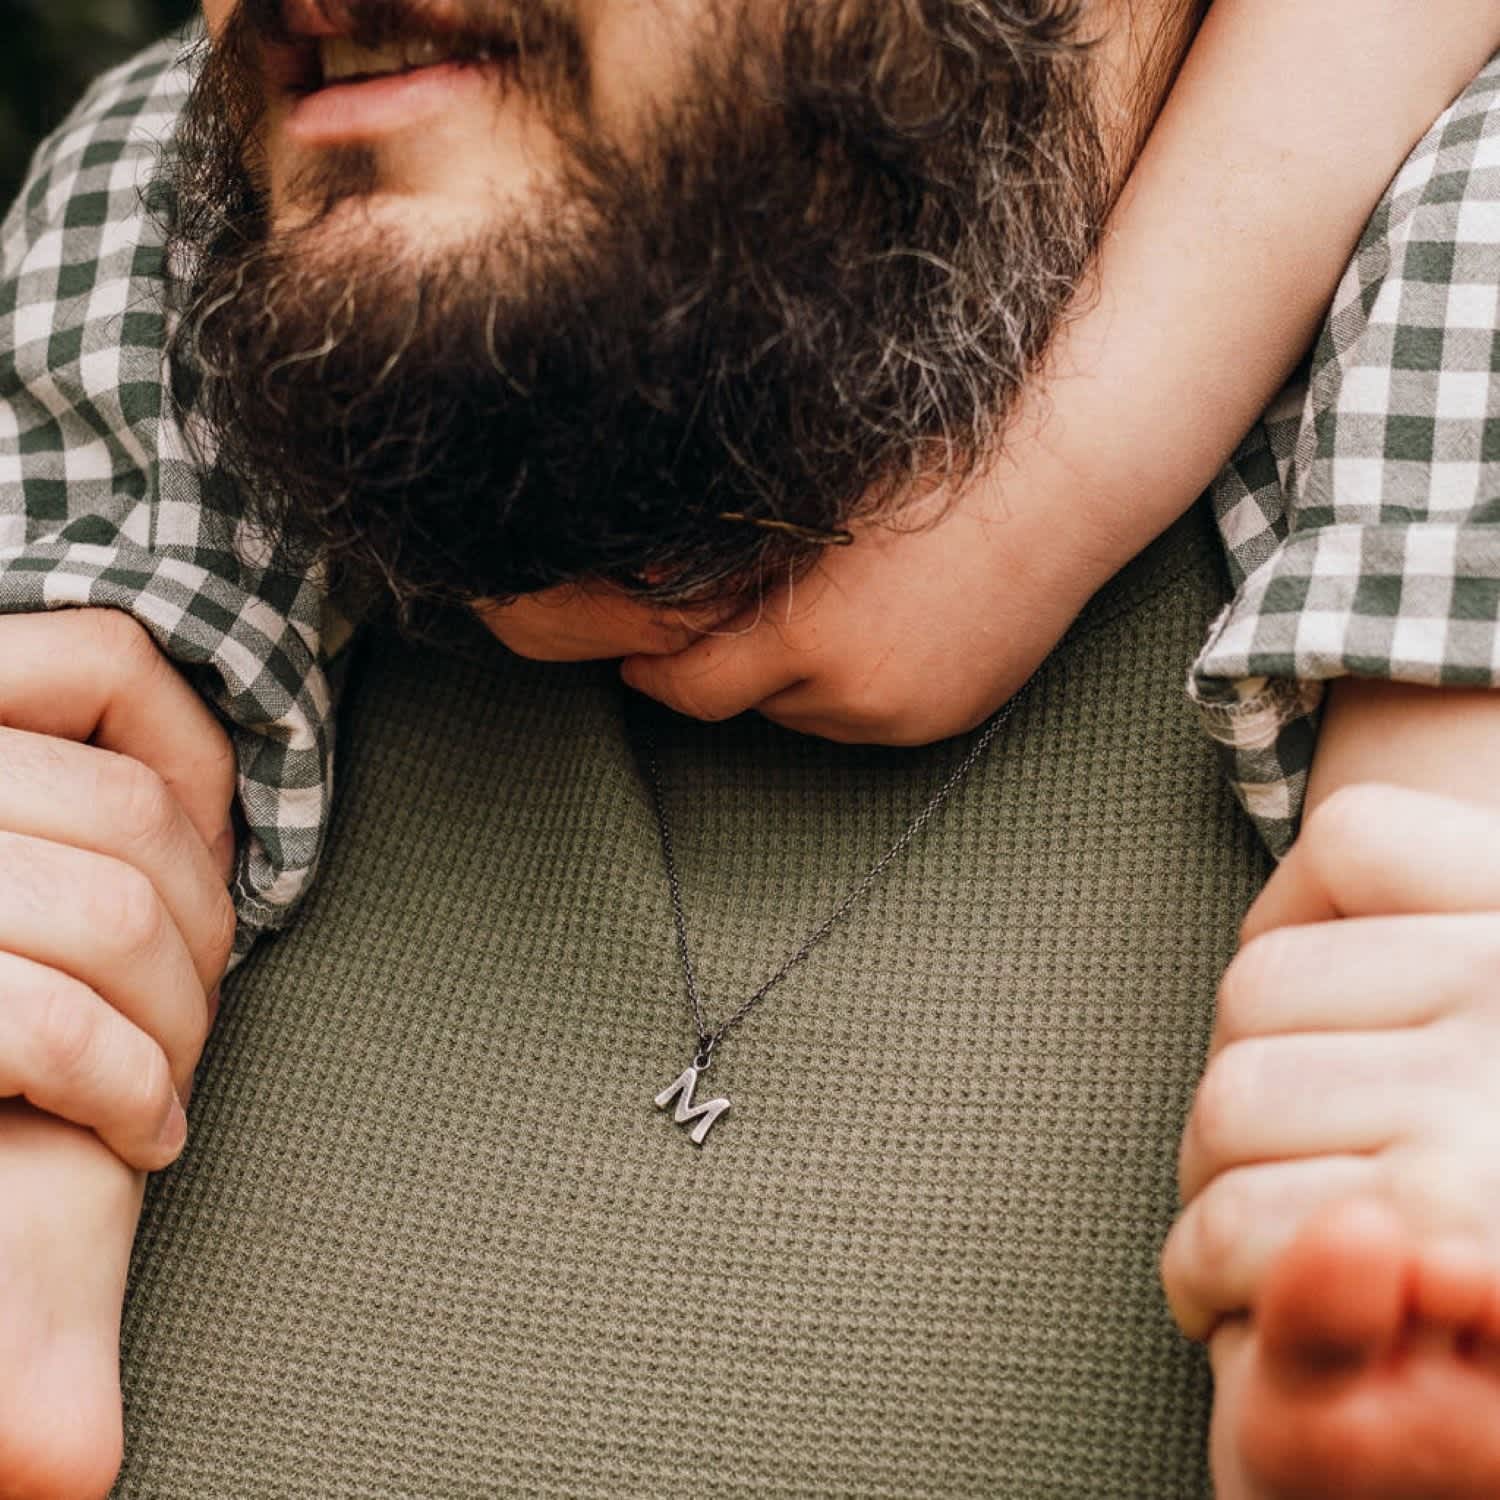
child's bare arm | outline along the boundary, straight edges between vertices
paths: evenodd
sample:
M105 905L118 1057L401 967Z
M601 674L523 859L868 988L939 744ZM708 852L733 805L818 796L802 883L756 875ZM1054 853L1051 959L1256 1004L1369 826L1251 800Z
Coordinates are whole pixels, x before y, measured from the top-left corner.
M1330 684L1305 803L1307 820L1336 793L1360 786L1368 787L1337 836L1345 845L1360 839L1366 809L1378 808L1381 786L1429 792L1500 811L1500 693L1488 688L1440 688L1380 679L1345 679ZM1349 914L1339 907L1326 879L1327 830L1314 848L1313 842L1295 844L1246 920L1245 940L1281 927L1328 920ZM1399 866L1365 864L1360 904L1368 910L1411 909L1410 872ZM1449 872L1449 888L1426 891L1427 910L1465 910L1475 872L1457 867Z
M1043 443L1069 462L1084 485L1072 499L1116 521L1124 541L1139 545L1201 493L1304 355L1381 192L1425 129L1500 46L1500 7L1487 0L1215 0L1115 211L1098 259L1097 297L1056 343Z
M754 707L791 727L835 738L911 742L937 738L975 723L1010 695L1048 651L1091 593L1200 494L1306 350L1373 205L1413 143L1500 43L1500 11L1491 0L1216 0L1111 220L1094 280L1055 343L1048 369L1025 398L999 463L953 502L942 524L907 536L872 529L855 548L833 553L793 597L770 601L759 621L746 620L673 656L634 657L625 668L630 684L689 714L713 719Z

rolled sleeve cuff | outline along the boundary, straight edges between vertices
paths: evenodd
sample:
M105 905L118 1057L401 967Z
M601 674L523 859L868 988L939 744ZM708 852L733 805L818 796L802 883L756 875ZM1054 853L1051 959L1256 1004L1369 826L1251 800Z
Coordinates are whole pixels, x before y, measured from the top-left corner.
M99 546L57 542L0 550L0 614L80 607L109 607L129 613L217 708L233 739L238 767L238 801L245 828L232 886L239 922L234 957L242 959L259 936L285 926L312 881L322 848L332 800L334 701L317 635L222 577L192 563L120 543Z
M1468 513L1462 522L1420 521L1333 524L1295 533L1245 579L1234 601L1220 614L1190 672L1188 690L1207 732L1221 748L1232 785L1274 854L1283 855L1295 836L1302 809L1325 683L1341 676L1359 676L1431 686L1480 687L1500 686L1500 501L1493 522Z

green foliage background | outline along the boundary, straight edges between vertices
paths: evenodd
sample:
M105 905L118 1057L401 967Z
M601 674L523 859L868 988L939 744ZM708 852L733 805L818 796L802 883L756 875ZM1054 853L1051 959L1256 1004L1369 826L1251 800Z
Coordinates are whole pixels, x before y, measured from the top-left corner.
M42 136L60 121L86 85L97 73L186 20L196 8L194 0L0 0L0 197L7 208L19 186L29 155Z

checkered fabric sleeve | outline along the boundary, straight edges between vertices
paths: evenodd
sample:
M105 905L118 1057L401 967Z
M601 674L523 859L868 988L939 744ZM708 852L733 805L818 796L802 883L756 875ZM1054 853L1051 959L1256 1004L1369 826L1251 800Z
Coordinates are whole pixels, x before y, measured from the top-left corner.
M331 638L346 633L314 579L257 566L219 487L192 463L166 394L162 158L190 82L190 37L160 44L101 79L36 156L28 181L0 231L0 613L101 605L130 612L216 708L235 738L244 830L233 887L241 924L235 954L241 958L259 933L283 925L309 883L317 863L331 797L333 703L327 663Z
M1222 748L1231 781L1274 854L1283 854L1296 834L1326 682L1347 674L1431 685L1500 686L1500 58L1495 59L1422 140L1388 189L1341 284L1304 382L1288 391L1252 432L1210 492L1238 594L1217 620L1190 673L1189 689L1208 731Z

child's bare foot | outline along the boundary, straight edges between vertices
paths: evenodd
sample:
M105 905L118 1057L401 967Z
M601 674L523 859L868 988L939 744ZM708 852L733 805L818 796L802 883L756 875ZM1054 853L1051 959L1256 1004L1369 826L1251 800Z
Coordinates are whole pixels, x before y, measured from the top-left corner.
M1219 1500L1493 1500L1500 1495L1500 1266L1476 1248L1428 1244L1393 1211L1372 1199L1340 1204L1311 1221L1272 1267L1251 1321L1216 1334L1213 1350L1218 1391L1215 1416L1214 1467Z
M0 1419L0 1497L9 1500L94 1500L110 1490L121 1459L121 1403L118 1368L120 1316L130 1249L141 1203L142 1177L125 1166L93 1134L11 1102L0 1105Z

